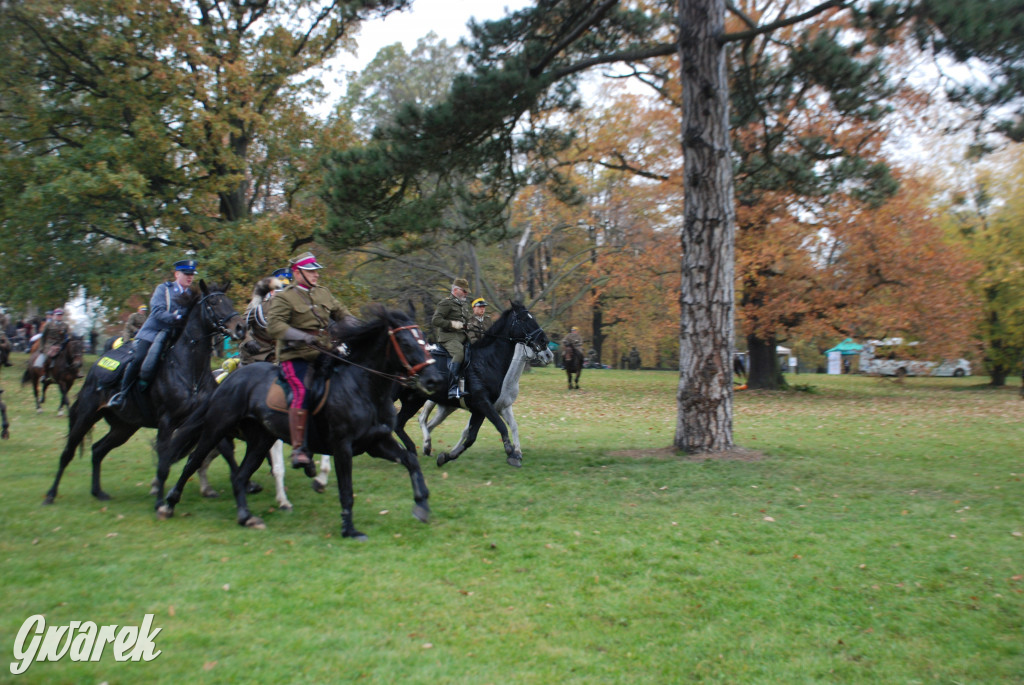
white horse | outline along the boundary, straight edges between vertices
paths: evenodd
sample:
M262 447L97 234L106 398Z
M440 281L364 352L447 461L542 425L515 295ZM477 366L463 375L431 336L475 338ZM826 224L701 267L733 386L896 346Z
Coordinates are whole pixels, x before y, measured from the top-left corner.
M538 359L545 365L553 361L554 355L547 347L538 354L525 344L519 343L515 348L513 358L502 384L501 393L494 406L509 428L510 436L516 453L521 453L518 426L511 407L519 395L519 381L525 367L529 362ZM432 448L431 432L457 409L453 407L441 406L433 420L429 416L437 405L429 399L420 411L419 422L423 436L423 454L429 456ZM452 451L458 454L467 437L470 427L468 421L457 445Z

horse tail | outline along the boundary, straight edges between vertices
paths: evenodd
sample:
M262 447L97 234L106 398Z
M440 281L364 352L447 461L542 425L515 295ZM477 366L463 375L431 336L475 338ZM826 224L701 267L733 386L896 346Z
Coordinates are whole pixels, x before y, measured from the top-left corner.
M32 382L32 376L33 362L34 360L30 357L25 371L22 377L21 381L21 385L25 385Z

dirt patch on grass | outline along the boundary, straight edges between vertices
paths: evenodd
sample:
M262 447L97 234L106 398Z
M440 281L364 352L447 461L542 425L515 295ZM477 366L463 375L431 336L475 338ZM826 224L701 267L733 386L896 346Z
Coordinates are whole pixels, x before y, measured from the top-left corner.
M760 451L737 447L725 451L689 454L679 452L673 447L669 447L649 449L621 450L610 452L610 456L637 459L682 459L688 461L738 461L753 462L765 460L767 456Z

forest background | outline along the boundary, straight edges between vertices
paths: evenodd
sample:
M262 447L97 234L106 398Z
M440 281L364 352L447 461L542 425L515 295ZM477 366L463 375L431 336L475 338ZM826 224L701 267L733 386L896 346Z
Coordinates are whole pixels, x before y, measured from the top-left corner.
M555 340L576 324L604 363L613 365L634 346L647 367L679 369L681 277L680 240L685 174L680 145L679 55L672 51L603 61L546 85L501 134L467 142L479 150L475 173L444 164L443 150L422 161L414 186L446 189L412 211L358 183L373 170L344 155L385 140L384 157L401 155L393 135L457 98L459 75L479 74L489 60L510 58L518 25L540 32L562 12L598 12L618 3L543 0L503 21L475 26L462 46L427 36L411 51L398 44L383 48L334 101L319 78L323 66L354 43L358 23L404 10L410 1L221 3L214 0L0 3L0 44L6 67L0 83L0 267L7 276L0 301L11 318L26 318L80 296L112 327L142 303L176 258L194 253L207 281L231 281L236 302L247 302L253 282L310 248L330 265L325 283L352 308L375 300L413 310L423 324L455 276L465 276L496 312L510 299L524 299ZM1019 370L1024 348L1024 206L1019 126L1011 109L1021 81L1004 78L1020 66L1020 2L988 2L947 10L944 2L892 3L884 16L859 3L796 4L819 13L811 24L785 24L795 6L771 1L729 3L725 30L739 35L747 26L780 24L772 33L754 33L727 46L736 224L736 345L750 351L754 386L778 387L776 344L786 344L811 368L838 340L899 336L925 342L934 357L969 357L998 385ZM661 37L672 28L674 3L638 0L616 9L614 30ZM944 30L942 40L922 29L927 19Z

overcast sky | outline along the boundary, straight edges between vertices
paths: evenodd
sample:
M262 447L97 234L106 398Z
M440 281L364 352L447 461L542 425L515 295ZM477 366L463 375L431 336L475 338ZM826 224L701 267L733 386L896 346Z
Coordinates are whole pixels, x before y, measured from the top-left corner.
M415 46L417 41L432 31L452 45L469 33L466 26L471 17L479 21L498 19L504 17L506 9L514 11L532 4L532 0L414 0L411 10L392 14L383 20L365 22L356 37L359 47L357 56L346 55L339 60L338 68L343 71L359 71L371 60L381 48L400 41L410 52Z

